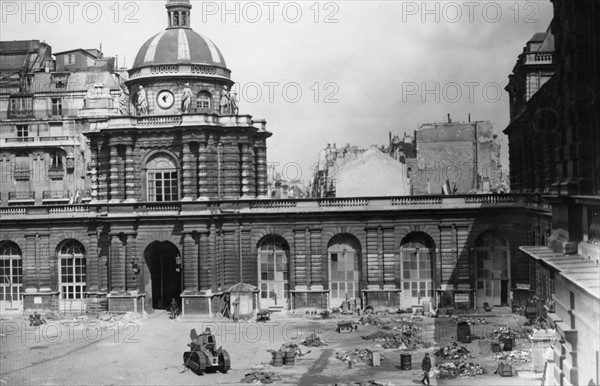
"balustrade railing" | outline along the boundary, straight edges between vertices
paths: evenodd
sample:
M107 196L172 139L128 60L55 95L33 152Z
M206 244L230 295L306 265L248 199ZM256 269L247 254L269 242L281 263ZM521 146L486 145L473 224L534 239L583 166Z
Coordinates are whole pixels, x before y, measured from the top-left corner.
M420 205L437 205L442 203L443 199L442 197L434 196L435 197L421 196L410 196L406 197L400 197L392 198L391 201L392 205L397 206Z
M297 201L279 200L275 200L271 201L256 201L250 203L250 209L260 209L281 208L293 208L297 206Z
M507 203L513 203L519 201L519 197L511 195L495 195L491 194L489 195L471 195L465 196L465 203L469 204L472 203L490 204Z
M35 192L9 192L9 200L34 200L35 198Z
M341 198L335 198L330 199L319 199L319 207L356 207L367 206L369 202L369 199L355 198L349 198L345 199Z
M43 198L44 200L57 199L69 199L70 197L70 192L66 190L53 190L51 191L43 191Z
M137 117L137 124L141 126L167 125L181 125L182 121L182 116L150 116L146 117Z

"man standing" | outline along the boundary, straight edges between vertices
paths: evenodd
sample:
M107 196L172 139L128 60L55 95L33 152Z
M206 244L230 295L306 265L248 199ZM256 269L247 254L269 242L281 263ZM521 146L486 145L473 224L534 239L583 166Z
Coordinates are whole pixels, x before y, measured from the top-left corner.
M431 361L428 353L425 353L425 356L422 362L422 370L424 371L424 375L422 380L421 381L423 384L428 385L430 384L429 372L431 369ZM427 383L424 382L427 381Z

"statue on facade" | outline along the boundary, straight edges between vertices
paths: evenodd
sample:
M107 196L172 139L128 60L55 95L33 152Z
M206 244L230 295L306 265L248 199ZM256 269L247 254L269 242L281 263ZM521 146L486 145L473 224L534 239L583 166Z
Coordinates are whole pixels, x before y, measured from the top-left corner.
M181 109L183 113L189 113L191 108L192 96L192 91L190 87L189 83L186 83L184 88L183 91L182 96Z
M122 84L120 85L119 104L119 114L122 115L129 115L129 111L130 97L129 92L126 86Z
M221 95L220 102L220 107L219 112L221 115L225 115L229 113L230 103L229 93L226 88L223 88Z
M230 95L229 102L229 107L231 114L236 115L237 115L239 111L238 106L237 98L236 95L237 95L236 92L232 92Z
M137 115L140 116L144 116L148 114L148 103L145 89L140 84L139 88L139 91L137 92L136 103Z

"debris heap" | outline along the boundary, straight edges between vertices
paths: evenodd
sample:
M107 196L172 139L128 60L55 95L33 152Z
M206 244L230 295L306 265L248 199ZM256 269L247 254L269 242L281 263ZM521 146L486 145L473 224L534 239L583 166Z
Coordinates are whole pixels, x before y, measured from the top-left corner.
M531 350L514 350L509 352L500 352L495 355L495 359L500 360L506 360L510 361L514 363L524 363L531 362Z
M441 348L435 352L436 357L443 359L448 359L455 360L460 359L464 360L470 357L469 352L467 348L463 346L459 346L455 343L452 345L446 346Z
M382 347L387 349L396 348L404 350L414 350L420 348L425 348L429 346L428 342L423 341L420 330L413 330L409 329L405 331L377 331L369 335L361 337L366 340L374 340L380 342Z
M315 333L313 333L307 337L302 343L304 346L311 347L317 347L324 346L328 345Z
M486 318L482 317L478 318L470 317L459 317L454 320L458 324L463 322L467 322L469 325L480 324L487 324L488 322Z
M355 349L342 353L336 352L336 358L345 362L350 361L354 362L354 363L358 362L362 362L372 366L373 364L373 351L368 349ZM382 360L384 359L383 355L379 355Z
M453 378L465 376L473 376L482 375L486 374L486 370L479 365L471 362L461 361L455 361L453 362L444 363L437 365L434 369L434 373L437 378Z
M270 384L276 382L280 382L281 378L273 372L265 372L255 371L245 375L245 377L240 381L241 383L264 384Z

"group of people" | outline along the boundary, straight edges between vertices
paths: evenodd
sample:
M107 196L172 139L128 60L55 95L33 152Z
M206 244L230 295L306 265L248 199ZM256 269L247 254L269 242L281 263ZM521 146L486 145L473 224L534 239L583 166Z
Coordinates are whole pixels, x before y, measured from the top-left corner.
M219 104L219 114L224 115L237 115L239 111L236 92L230 92L224 87L221 93ZM133 103L135 107L137 116L143 116L148 115L148 101L146 91L142 85L140 85L134 97ZM181 101L181 113L190 113L192 104L193 92L188 82L186 83L182 92ZM130 95L128 89L125 85L121 84L121 89L119 97L119 113L122 115L129 115Z

